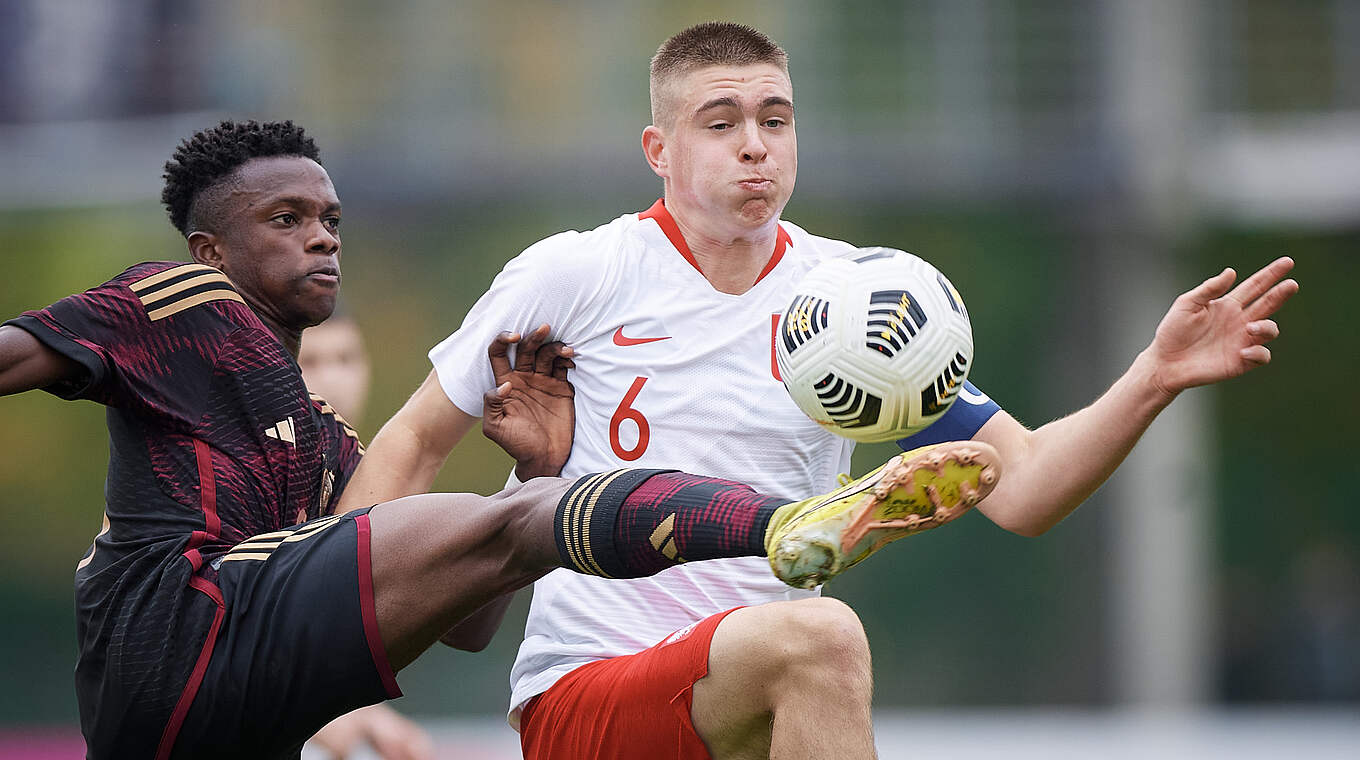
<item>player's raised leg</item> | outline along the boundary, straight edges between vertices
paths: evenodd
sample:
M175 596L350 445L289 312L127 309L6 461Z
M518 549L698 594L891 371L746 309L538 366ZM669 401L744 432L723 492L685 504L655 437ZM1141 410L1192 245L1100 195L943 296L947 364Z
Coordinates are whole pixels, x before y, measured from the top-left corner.
M572 482L553 478L537 478L515 489L488 496L440 493L411 496L378 505L370 511L372 579L378 627L393 670L401 670L463 619L495 599L529 584L560 564L552 534L556 504Z
M408 497L374 507L370 512L373 587L378 625L393 669L402 668L456 624L492 600L521 587L559 566L607 578L645 577L682 562L740 556L767 556L767 547L779 553L775 572L794 586L823 581L851 567L891 541L949 522L981 500L999 480L995 453L987 444L949 443L897 455L883 467L826 495L795 502L759 494L741 483L671 471L634 469L593 474L574 481L539 477L517 488L488 497L466 494L430 494Z

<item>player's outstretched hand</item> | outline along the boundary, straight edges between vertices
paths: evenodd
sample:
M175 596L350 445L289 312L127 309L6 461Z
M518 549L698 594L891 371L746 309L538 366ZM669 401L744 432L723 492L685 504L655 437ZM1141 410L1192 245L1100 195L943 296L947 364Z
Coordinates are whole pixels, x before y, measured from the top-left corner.
M559 473L570 452L574 429L574 392L566 373L575 367L571 348L557 341L546 342L551 330L545 323L527 335L500 333L487 349L497 387L484 396L483 433L517 460L516 475L521 480L542 476L554 476ZM513 367L509 358L509 346L518 343Z
M352 712L335 719L312 738L311 743L327 752L336 760L345 760L367 743L381 760L431 760L434 755L433 744L427 733L419 726L384 704L375 704Z
M1231 267L1177 298L1159 325L1149 350L1157 368L1154 380L1162 391L1171 396L1187 388L1211 383L1238 376L1271 360L1271 352L1264 344L1280 335L1279 326L1270 318L1300 287L1294 279L1283 279L1294 265L1293 259L1280 257L1233 288L1236 274Z

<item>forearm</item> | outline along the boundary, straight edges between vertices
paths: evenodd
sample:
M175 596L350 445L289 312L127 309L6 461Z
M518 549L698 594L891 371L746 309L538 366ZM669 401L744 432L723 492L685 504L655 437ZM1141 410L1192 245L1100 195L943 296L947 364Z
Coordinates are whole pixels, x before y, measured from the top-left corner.
M1007 417L992 431L990 421L977 437L999 447L1005 466L1000 485L979 507L987 516L1003 528L1029 537L1042 534L1066 517L1099 488L1125 458L1156 417L1174 398L1174 394L1161 389L1154 380L1155 371L1149 353L1144 351L1106 393L1085 409L1029 432Z
M338 503L337 512L343 512L429 491L434 480L453 448L478 420L456 408L443 393L433 371L407 402L381 429L368 448L358 468L346 486Z
M10 325L0 326L0 395L7 395L50 386L59 381L77 376L82 370L78 363L48 348L26 330Z
M342 494L337 507L337 513L393 500L405 496L428 492L447 456L447 451L433 451L423 443L417 432L407 429L395 419L388 422L375 437Z

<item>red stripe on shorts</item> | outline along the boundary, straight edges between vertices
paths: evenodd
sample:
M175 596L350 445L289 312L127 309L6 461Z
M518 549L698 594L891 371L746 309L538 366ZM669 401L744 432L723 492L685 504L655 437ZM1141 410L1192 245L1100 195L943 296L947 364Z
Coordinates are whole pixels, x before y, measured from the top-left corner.
M192 576L189 582L189 586L198 590L210 597L217 604L215 615L198 658L188 681L185 686L169 721L166 726L155 756L156 760L164 760L170 756L178 733L186 717L204 677L225 612L224 603L220 590L216 585L198 576Z
M360 600L365 633L373 661L389 697L393 699L402 696L386 653L377 622L376 609L372 580L370 539L371 531L368 514L364 514L355 518L357 533L357 552Z

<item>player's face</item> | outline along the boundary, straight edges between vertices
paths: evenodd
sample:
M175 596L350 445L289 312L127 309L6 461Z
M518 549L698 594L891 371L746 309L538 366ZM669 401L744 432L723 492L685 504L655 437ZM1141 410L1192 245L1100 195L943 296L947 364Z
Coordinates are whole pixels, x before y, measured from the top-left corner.
M665 180L668 208L711 228L712 234L762 227L777 220L793 190L797 168L797 150L791 82L787 74L775 65L762 64L746 66L713 66L692 71L675 82L675 121L664 138L664 165L655 168Z
M328 174L317 162L302 157L282 156L252 159L240 168L235 186L224 205L224 230L217 236L222 268L258 315L268 323L296 331L322 322L333 312L340 285L340 203Z
M309 390L322 396L352 424L358 424L362 415L370 380L370 368L360 333L356 324L349 318L333 318L305 331L297 359L306 385Z

